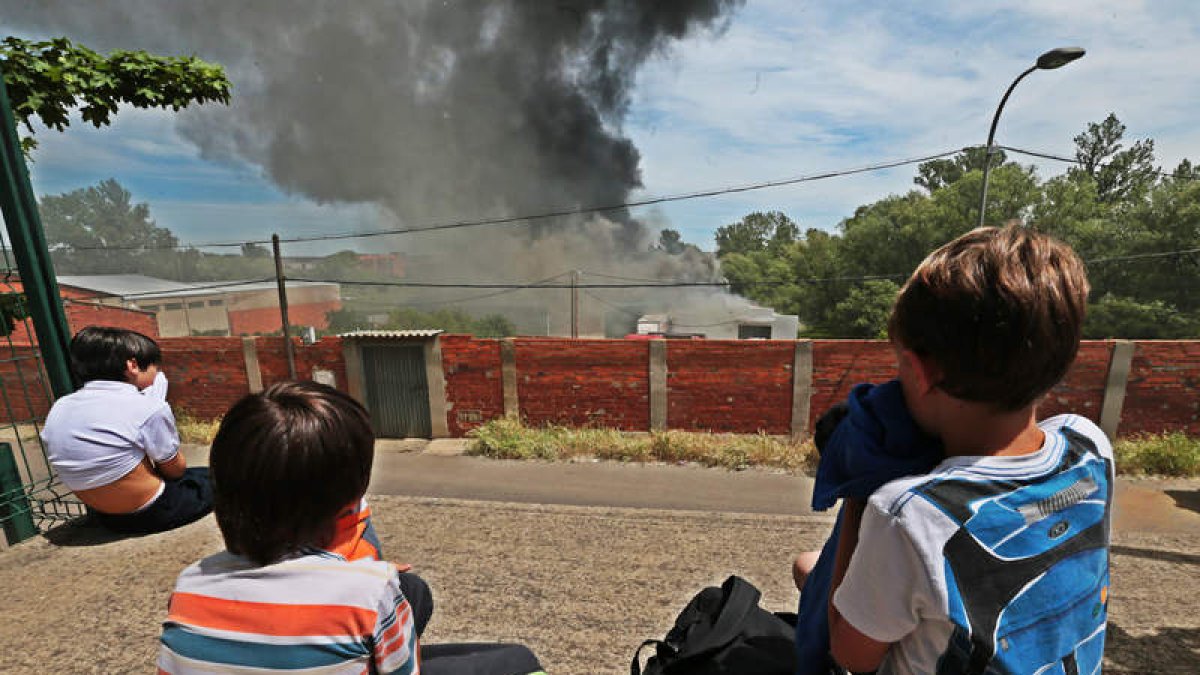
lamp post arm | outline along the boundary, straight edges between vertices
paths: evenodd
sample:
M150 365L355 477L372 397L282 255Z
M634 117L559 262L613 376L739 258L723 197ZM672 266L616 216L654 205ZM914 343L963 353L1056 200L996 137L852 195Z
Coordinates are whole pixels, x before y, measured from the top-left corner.
M978 226L982 227L985 223L985 214L988 182L990 170L990 160L993 153L993 142L996 129L1003 109L1012 92L1020 81L1039 67L1035 64L1020 74L1010 85L1004 94L995 112L989 131L985 152L979 212Z

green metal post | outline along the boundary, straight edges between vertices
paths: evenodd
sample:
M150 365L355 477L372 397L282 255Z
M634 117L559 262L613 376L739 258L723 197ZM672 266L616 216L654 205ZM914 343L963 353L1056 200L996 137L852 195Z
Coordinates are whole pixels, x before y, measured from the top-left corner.
M0 72L0 192L0 205L19 273L50 385L56 398L74 392L68 357L70 334L42 227L36 201L29 179L2 73Z
M0 527L3 531L7 544L12 545L35 536L38 532L33 520L29 501L25 494L24 487L10 444L0 442Z

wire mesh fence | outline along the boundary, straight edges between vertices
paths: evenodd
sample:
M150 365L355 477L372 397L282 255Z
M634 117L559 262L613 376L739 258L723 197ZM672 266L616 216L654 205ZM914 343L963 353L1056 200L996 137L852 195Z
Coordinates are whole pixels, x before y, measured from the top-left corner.
M11 544L34 535L58 522L82 515L85 508L62 483L51 466L39 434L53 398L33 327L26 314L24 289L16 271L6 240L0 239L0 404L0 527L4 532L4 543Z

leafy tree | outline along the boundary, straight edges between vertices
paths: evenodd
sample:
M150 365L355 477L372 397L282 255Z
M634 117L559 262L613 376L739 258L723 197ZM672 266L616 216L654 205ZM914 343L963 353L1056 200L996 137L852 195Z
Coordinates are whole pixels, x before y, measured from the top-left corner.
M1158 173L1154 166L1154 140L1137 141L1127 149L1123 149L1122 141L1126 128L1111 112L1103 122L1089 124L1085 132L1075 137L1076 158L1082 166L1069 170L1068 175L1078 179L1089 178L1096 183L1097 199L1103 203L1141 200L1154 183Z
M659 250L671 255L677 255L683 252L686 248L687 244L682 240L682 236L679 231L667 227L660 232L659 239L655 249Z
M1042 182L1032 168L993 156L986 223L1000 224L1014 219L1069 242L1087 263L1093 294L1086 335L1093 337L1200 337L1200 264L1200 194L1200 169L1184 159L1169 176L1158 178L1150 139L1123 146L1124 125L1112 115L1099 124L1091 124L1075 139L1080 166ZM977 221L984 151L974 148L954 157L921 164L914 182L925 190L893 195L860 207L839 225L837 234L811 230L802 237L784 234L773 246L774 223L787 216L756 213L717 231L722 271L736 292L781 311L799 314L809 336L864 337L880 335L898 283L933 249L972 228ZM875 275L895 275L895 279L854 280Z
M409 308L400 308L389 313L387 322L384 328L397 329L438 329L451 333L461 333L470 334L480 337L504 337L514 335L516 331L511 321L501 315L493 314L477 318L459 309L442 309L426 312Z
M756 212L748 215L739 222L717 228L715 235L718 256L723 257L730 253L750 253L767 250L778 253L795 240L799 233L799 227L782 212L773 211L766 213Z
M327 333L332 334L347 332L368 327L369 323L365 312L344 307L341 309L328 311L326 314L328 325Z
M1109 294L1089 306L1084 332L1085 338L1096 339L1120 338L1127 339L1170 339L1193 338L1200 335L1200 318L1182 313L1174 307L1159 300L1142 302Z
M168 229L158 227L151 218L148 203L133 203L131 194L114 179L107 179L97 185L62 194L42 197L40 210L48 246L56 269L82 274L127 273L137 270L148 275L177 277L178 264L171 248L178 245L178 240Z
M81 118L97 127L107 125L121 103L143 108L181 109L192 103L202 104L211 101L229 103L230 85L222 67L193 57L161 57L138 51L116 50L106 56L64 38L36 42L8 36L0 45L0 63L9 97L17 122L24 124L30 135L34 133L31 118L38 118L46 127L61 131L69 125L69 110L78 107ZM23 147L27 153L37 145L33 137L22 138Z
M887 322L896 296L900 287L894 282L887 280L868 280L851 288L844 299L834 306L826 322L829 328L835 328L835 334L840 337L877 338L887 338Z
M977 148L968 148L952 157L932 160L918 165L918 174L912 181L932 193L941 188L957 182L970 171L983 171L987 148ZM991 165L994 169L1007 163L1007 157L1003 150L993 149Z

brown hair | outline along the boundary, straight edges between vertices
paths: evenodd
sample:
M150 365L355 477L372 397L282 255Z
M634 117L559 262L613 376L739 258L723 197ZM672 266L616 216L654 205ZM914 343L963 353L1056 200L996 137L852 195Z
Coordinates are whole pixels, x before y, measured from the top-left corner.
M931 360L942 371L939 386L944 392L964 400L989 403L999 410L1014 411L1033 403L1064 376L1078 351L1089 288L1083 264L1071 248L1058 240L1012 223L1002 228L988 227L970 231L931 253L918 267L898 295L888 325L889 337L901 346Z
M320 547L328 543L339 511L366 493L373 460L374 437L367 412L359 403L341 391L313 382L284 382L242 398L225 414L212 445L210 463L216 520L229 550L265 566L308 546Z

